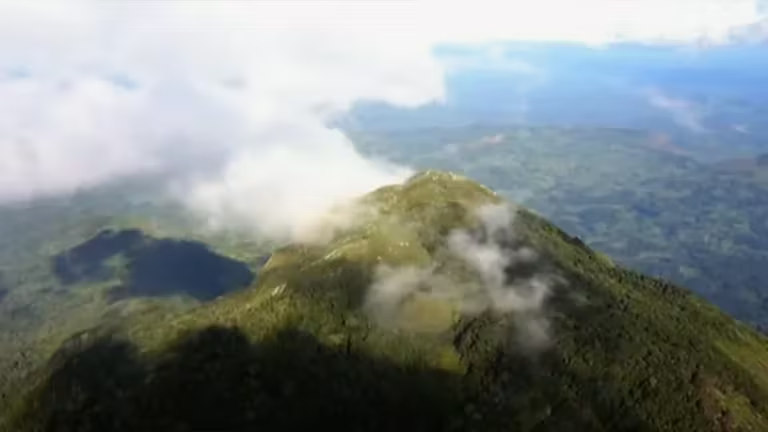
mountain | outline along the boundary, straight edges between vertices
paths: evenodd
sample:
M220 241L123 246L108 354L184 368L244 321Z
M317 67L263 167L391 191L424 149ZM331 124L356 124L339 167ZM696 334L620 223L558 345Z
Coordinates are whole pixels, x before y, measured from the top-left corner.
M163 316L185 310L247 284L272 247L236 230L221 232L207 230L175 201L169 198L157 178L146 177L131 179L77 192L71 195L42 198L31 202L0 206L0 359L0 390L42 363L71 335L97 325L120 321L125 314L156 313Z
M327 427L335 430L696 431L756 431L768 429L768 340L682 288L623 268L535 214L505 200L487 188L467 178L444 172L426 171L403 183L379 189L338 210L355 214L355 225L338 227L332 218L318 225L318 234L330 235L330 240L298 243L275 250L252 285L176 314L128 313L120 321L83 331L67 340L40 369L30 371L2 394L3 427L11 431L277 430Z
M674 137L651 131L612 128L546 127L477 124L468 126L413 129L381 132L358 131L351 134L365 154L420 168L438 168L457 172L478 180L507 197L514 198L623 265L688 287L739 319L761 326L768 326L768 265L768 231L764 222L768 216L768 178L760 168L761 157L752 157L712 164L690 156ZM746 169L725 169L735 164Z

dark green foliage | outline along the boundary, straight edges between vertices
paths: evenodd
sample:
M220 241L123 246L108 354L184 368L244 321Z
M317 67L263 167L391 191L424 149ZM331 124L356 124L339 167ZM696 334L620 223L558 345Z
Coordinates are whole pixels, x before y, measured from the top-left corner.
M455 127L368 132L350 131L364 152L422 168L441 168L463 173L491 187L507 197L535 210L621 264L676 282L694 290L736 317L753 324L768 323L768 227L768 175L764 166L765 156L712 165L690 157L671 137L647 131L603 128L534 127L495 125L471 125ZM701 136L697 145L705 145L710 138Z
M194 307L201 302L248 284L246 277L263 264L263 257L273 246L235 230L220 232L206 230L162 189L164 182L156 177L123 180L61 197L50 197L11 206L0 206L0 272L3 276L5 297L0 303L0 419L2 415L3 395L15 394L12 387L35 369L42 366L51 354L67 337L96 325L117 325L130 317L154 315L166 317ZM106 246L125 250L131 242L109 241L110 236L133 236L141 232L141 245L165 244L159 239L184 239L182 243L170 242L177 247L163 249L187 260L189 254L200 259L194 262L214 267L186 266L185 273L209 271L190 284L173 271L173 278L141 278L141 282L158 281L163 284L141 285L129 292L121 282L128 282L126 271L130 264L124 253L105 259L80 260L80 264L88 263L92 266L71 268L73 274L59 273L63 280L80 278L78 283L64 283L55 273L54 257L91 241L101 232L105 237L103 242L94 242L106 256L111 254ZM141 263L142 274L152 276L153 269L144 259ZM221 269L235 277L219 280ZM187 242L205 242L211 249ZM64 259L64 267L74 262ZM163 268L167 276L169 260Z
M592 390L604 394L597 399L609 403L608 408L597 405L603 416L614 418L608 430L625 429L633 421L616 414L632 407L652 430L756 430L755 424L742 420L740 428L720 428L717 417L726 413L732 416L740 408L727 405L742 397L750 408L765 413L768 408L768 391L760 382L765 371L747 369L735 361L739 354L725 355L718 342L735 336L744 343L751 340L749 357L766 358L766 340L758 340L752 331L738 325L685 291L662 281L607 265L593 254L568 250L559 231L530 216L523 220L536 227L534 232L548 233L563 240L541 243L562 267L572 287L587 296L586 305L578 306L556 299L562 312L559 344L562 361L586 373L601 385ZM579 393L590 391L583 384L575 387ZM698 416L691 416L693 406L701 412Z
M464 314L438 331L427 332L375 325L361 308L378 262L401 266L435 265L456 270L441 247L441 232L477 228L471 209L500 201L490 191L464 178L432 172L401 186L381 189L362 199L380 203L381 213L324 246L293 245L274 252L253 289L241 290L176 316L134 315L119 327L95 329L78 335L62 346L45 367L28 376L4 405L7 413L0 425L10 431L87 431L296 430L318 428L341 430L622 431L768 431L768 341L689 292L661 280L625 270L550 223L524 210L514 220L514 238L500 238L503 247L531 245L544 257L541 268L563 276L568 285L557 285L544 311L552 326L552 344L541 350L528 349L514 337L526 322L517 312Z
M456 394L457 377L447 373L420 368L404 369L385 360L325 346L309 333L287 329L256 344L251 344L246 336L235 328L210 327L185 337L153 361L143 361L129 343L110 339L95 340L87 346L68 352L65 360L59 363L40 392L40 406L24 421L42 431L66 432L212 430L240 431L263 430L299 430L329 426L337 430L392 431L405 427L410 430L451 430L450 421L460 409Z

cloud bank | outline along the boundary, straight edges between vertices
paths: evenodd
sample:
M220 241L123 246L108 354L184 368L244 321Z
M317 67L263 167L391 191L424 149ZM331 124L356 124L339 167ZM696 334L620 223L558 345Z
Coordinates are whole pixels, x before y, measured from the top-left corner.
M351 17L334 18L329 4L300 11L268 2L240 2L225 4L198 2L188 4L156 2L152 4L106 3L75 3L73 7L46 7L20 4L4 5L0 17L0 55L0 84L0 199L8 201L66 192L129 175L154 172L174 172L174 194L217 224L246 223L275 238L289 238L305 223L340 200L366 192L379 185L395 182L410 174L409 170L362 158L343 134L324 127L327 117L348 108L357 99L375 99L409 107L442 97L442 70L429 54L429 45L397 35L398 23L381 21L379 29L363 30L380 9L384 16L393 8L383 5L348 5Z
M86 188L126 176L148 173L172 173L174 194L216 224L245 223L277 238L290 238L302 225L335 203L379 185L400 180L409 174L408 169L362 158L344 135L325 126L327 119L361 100L378 100L406 107L442 100L445 68L432 52L441 44L490 42L516 39L604 42L618 38L686 40L727 35L730 27L751 22L756 14L753 2L740 0L648 1L632 3L605 0L565 1L437 1L400 2L298 1L284 2L0 2L0 202L11 202ZM520 69L525 65L507 62L504 66Z

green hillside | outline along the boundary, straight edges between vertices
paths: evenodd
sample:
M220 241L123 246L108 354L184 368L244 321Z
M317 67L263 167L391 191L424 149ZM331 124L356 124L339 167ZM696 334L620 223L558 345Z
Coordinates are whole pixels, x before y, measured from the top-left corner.
M683 289L624 269L539 217L503 201L490 190L461 176L427 171L401 185L382 188L360 199L353 208L364 209L355 228L336 232L328 244L289 245L274 252L253 285L172 316L160 314L127 314L123 320L79 333L63 344L45 365L5 391L1 407L6 431L296 430L326 427L336 430L683 431L768 431L768 341Z
M570 233L581 237L591 246L630 268L686 286L740 320L768 328L768 253L768 182L759 157L738 159L716 164L704 163L686 153L686 149L664 134L638 130L574 127L535 127L492 125L474 125L465 127L404 130L372 133L357 131L352 135L366 153L387 157L409 166L444 169L464 174L533 209Z
M7 387L44 362L71 335L99 325L108 325L123 320L125 315L146 314L170 315L193 307L248 283L245 273L256 271L272 247L234 230L219 232L205 229L175 202L168 199L154 177L119 182L79 192L70 196L41 198L23 205L0 207L0 360L0 404Z

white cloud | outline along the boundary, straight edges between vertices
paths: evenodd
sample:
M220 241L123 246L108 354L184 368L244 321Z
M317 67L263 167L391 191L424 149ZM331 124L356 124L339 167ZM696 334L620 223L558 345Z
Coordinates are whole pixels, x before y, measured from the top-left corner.
M347 109L355 100L374 99L410 107L443 98L443 66L431 55L438 44L524 39L607 41L619 34L640 38L692 39L702 34L717 35L732 26L750 21L755 14L753 3L739 0L658 1L631 2L602 0L566 1L359 1L296 1L284 2L257 1L176 2L0 2L0 202L66 192L122 176L151 171L186 172L184 197L216 218L249 221L278 235L288 235L298 224L337 201L365 189L403 177L406 171L363 159L343 136L323 127L327 115Z
M748 125L744 124L735 124L731 126L733 130L742 134L748 134L750 133L750 129Z
M756 0L756 6L758 14L762 16L768 15L768 1L764 0Z
M176 183L186 185L181 197L216 219L248 221L277 238L288 236L302 223L341 199L405 177L409 171L362 158L342 134L324 128L325 117L362 98L379 99L402 105L416 105L442 97L442 70L430 54L430 46L399 32L389 5L351 5L349 16L335 17L327 4L294 11L299 2L287 7L265 2L224 4L196 2L139 4L75 4L74 8L4 5L0 15L0 73L7 73L0 85L0 199L9 200L69 191L126 175L149 171L186 171L187 175ZM130 79L131 85L123 85L117 78ZM373 24L381 8L382 21Z
M410 326L401 314L403 306L417 297L440 302L447 302L465 315L475 315L488 312L510 316L514 323L514 335L523 347L535 349L546 347L550 341L549 322L546 316L547 302L552 294L553 287L567 282L546 268L535 251L521 243L512 227L515 209L505 205L491 205L478 208L478 215L482 224L480 233L454 229L445 240L450 256L455 257L468 266L477 277L479 283L461 280L450 272L434 267L417 268L411 267L394 268L383 266L377 269L373 283L367 294L365 309L378 322L385 325Z
M706 132L707 130L703 123L705 113L703 109L693 102L680 98L672 97L657 89L650 89L645 92L649 104L670 114L674 122L680 126L696 133Z
M504 46L499 44L482 44L472 47L472 51L468 53L445 53L440 56L441 63L450 71L455 71L464 69L473 70L490 70L504 72L524 77L539 77L545 74L544 70L526 61L509 56Z
M691 41L704 37L716 40L727 38L732 27L756 21L758 15L755 0L644 0L640 1L622 0L540 0L535 2L524 0L507 0L446 1L430 0L418 2L433 11L432 25L440 28L438 32L440 40L477 41L516 39L535 40L560 40L599 43L617 39L648 40Z

